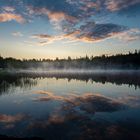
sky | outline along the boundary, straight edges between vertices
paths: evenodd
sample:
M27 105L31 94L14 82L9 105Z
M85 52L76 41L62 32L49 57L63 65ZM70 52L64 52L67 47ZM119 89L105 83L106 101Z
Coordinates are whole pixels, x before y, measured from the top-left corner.
M87 56L98 56L103 54L110 55L121 53L128 53L129 51L140 50L140 0L0 0L0 55L4 57L12 57L20 59L45 58L55 59L56 57L61 58L66 58L69 56L73 58Z

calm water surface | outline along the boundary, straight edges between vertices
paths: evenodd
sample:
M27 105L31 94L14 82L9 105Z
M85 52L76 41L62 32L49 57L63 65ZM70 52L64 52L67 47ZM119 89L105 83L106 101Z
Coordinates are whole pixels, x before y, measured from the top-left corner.
M134 80L130 75L128 76L121 76L119 77L114 75L102 77L104 76L96 77L89 75L89 77L85 76L54 76L19 76L13 75L11 76L5 76L0 79L0 136L19 137L17 138L37 137L42 139L57 140L80 140L97 139L101 140L108 139L140 139L140 83L137 75Z

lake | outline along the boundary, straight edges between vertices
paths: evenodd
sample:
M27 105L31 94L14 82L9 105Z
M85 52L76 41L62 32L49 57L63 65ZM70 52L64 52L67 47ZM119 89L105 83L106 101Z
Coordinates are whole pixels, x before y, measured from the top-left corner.
M55 140L94 140L106 140L140 139L140 72L116 72L77 73L39 73L26 73L6 74L0 76L0 138L4 137L13 138L33 138Z

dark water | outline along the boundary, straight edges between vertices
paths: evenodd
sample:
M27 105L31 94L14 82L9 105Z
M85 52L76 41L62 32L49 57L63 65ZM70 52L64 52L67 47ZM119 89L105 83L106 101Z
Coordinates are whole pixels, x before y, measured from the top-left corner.
M108 140L112 139L116 140L131 139L140 139L140 73L127 73L107 74L101 73L97 74L51 74L35 74L15 74L0 76L0 137L6 137L6 136L19 138L36 137L43 139L56 140L97 140Z

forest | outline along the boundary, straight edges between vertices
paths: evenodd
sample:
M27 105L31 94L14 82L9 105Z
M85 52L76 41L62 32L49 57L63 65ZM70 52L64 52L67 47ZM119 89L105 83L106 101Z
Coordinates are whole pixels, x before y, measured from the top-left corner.
M109 55L95 56L90 56L90 57L86 55L85 57L73 58L70 57L70 56L66 59L62 59L56 58L55 60L49 59L21 59L23 60L12 58L13 57L3 58L4 57L0 56L0 68L1 70L6 69L40 69L44 70L59 69L59 70L64 69L86 69L90 70L95 69L140 69L140 50L135 50L135 52L130 52L126 54L119 54L108 56Z

